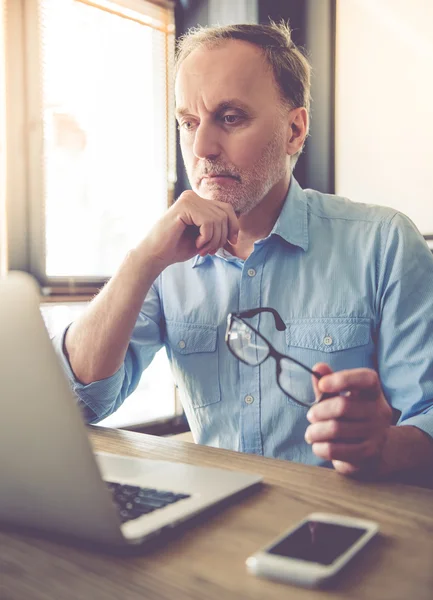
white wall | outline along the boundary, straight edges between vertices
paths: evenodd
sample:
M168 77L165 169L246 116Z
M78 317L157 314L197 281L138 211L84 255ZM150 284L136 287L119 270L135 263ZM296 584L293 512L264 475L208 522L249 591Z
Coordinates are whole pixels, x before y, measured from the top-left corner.
M257 0L209 0L209 25L226 25L242 23L258 23L258 11Z
M337 0L336 103L336 193L357 201L392 206L408 215L425 235L433 232L433 0Z

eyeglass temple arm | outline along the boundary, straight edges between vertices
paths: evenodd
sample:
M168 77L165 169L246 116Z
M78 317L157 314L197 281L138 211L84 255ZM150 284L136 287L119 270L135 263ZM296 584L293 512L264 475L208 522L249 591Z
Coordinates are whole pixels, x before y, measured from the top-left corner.
M244 318L252 318L258 314L262 312L269 312L273 315L275 322L276 328L280 331L285 331L286 327L282 319L279 314L275 309L271 308L263 307L264 308L259 308L247 310L242 312L238 314L239 317Z

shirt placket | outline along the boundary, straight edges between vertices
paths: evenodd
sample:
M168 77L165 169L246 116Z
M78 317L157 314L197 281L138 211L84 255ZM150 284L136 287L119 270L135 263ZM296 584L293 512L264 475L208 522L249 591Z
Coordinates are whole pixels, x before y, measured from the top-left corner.
M240 361L239 365L240 383L240 437L241 451L256 454L263 455L263 449L261 429L260 367L253 367L246 365ZM257 252L253 252L244 264L240 284L239 307L240 311L247 309L259 307L261 302L261 286L263 266L257 259ZM251 319L251 325L256 326L258 322L258 317ZM253 344L256 339L252 338Z

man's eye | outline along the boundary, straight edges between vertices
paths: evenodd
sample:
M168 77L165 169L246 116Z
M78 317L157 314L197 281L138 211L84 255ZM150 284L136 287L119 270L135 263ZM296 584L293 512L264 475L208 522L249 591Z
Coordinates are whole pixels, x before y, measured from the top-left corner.
M191 121L185 121L181 123L180 122L179 129L183 129L187 131L191 131L193 128L194 127L194 123Z
M228 114L230 115L224 115L223 118L224 123L229 125L237 123L240 118L238 115Z

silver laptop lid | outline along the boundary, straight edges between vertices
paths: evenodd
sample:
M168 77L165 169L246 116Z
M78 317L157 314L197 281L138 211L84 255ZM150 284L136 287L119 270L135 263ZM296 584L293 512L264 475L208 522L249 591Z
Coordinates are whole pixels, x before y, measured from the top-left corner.
M101 479L80 414L68 382L59 364L40 313L38 288L31 276L18 272L13 272L0 280L0 493L0 522L16 524L112 544L123 543L119 520L108 491Z

